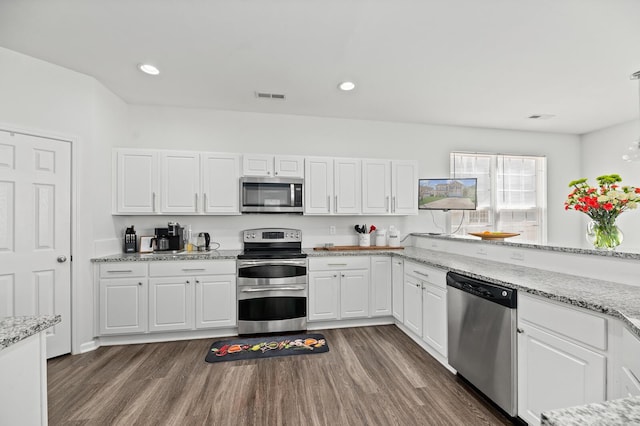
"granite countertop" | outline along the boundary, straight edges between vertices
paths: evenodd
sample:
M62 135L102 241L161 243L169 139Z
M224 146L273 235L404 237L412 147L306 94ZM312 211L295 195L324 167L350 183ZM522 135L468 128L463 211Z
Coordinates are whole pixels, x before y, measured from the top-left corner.
M491 240L482 240L481 238L473 236L468 237L464 236L441 235L425 233L411 233L412 236L438 239L480 244L490 244L521 248L527 248L547 251L551 251L567 253L589 255L611 257L626 259L633 259L640 260L640 252L636 251L601 250L545 245L513 242L506 240L501 241Z
M107 262L128 262L149 261L202 260L217 260L228 259L235 260L242 250L211 250L206 252L189 252L173 253L169 252L165 253L158 252L150 253L123 253L100 257L91 259L92 262L100 263Z
M576 407L572 407L544 412L541 415L541 426L588 426L605 425L609 426L620 425L636 425L640 424L640 396L636 396L598 403L594 403Z
M53 326L61 321L61 315L44 315L40 316L28 316L6 317L0 318L0 350L4 349L16 343Z

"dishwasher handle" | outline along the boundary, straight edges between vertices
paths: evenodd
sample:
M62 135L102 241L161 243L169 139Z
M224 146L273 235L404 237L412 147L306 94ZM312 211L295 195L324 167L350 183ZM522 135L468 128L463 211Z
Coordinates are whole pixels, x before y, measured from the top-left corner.
M478 297L498 304L513 309L517 309L517 291L514 289L486 282L479 279L452 272L447 272L447 285Z

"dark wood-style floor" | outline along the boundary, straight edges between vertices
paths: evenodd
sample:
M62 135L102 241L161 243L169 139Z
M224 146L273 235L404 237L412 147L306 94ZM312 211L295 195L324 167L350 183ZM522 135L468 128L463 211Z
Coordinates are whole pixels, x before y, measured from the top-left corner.
M448 371L393 325L329 330L322 331L330 347L329 353L209 364L204 359L213 339L121 346L102 347L91 353L56 358L48 362L49 425L385 425L495 425L510 424L509 420L484 401L467 385Z

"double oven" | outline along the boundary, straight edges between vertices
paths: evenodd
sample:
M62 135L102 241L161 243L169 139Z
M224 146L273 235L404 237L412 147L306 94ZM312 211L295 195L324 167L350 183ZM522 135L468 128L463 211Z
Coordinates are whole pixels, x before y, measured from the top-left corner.
M239 335L306 330L307 322L307 304L308 286L306 254L301 249L302 235L300 230L281 228L262 228L243 231L243 252L238 256L237 267L238 331Z

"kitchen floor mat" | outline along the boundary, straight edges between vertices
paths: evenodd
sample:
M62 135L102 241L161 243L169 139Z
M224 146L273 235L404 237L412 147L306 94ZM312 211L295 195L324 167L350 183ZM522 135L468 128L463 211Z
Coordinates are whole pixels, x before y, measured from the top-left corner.
M313 354L323 353L329 351L329 348L325 338L322 334L300 334L296 335L290 335L244 338L239 338L231 340L214 341L204 361L211 363L229 361L276 357L283 356Z

